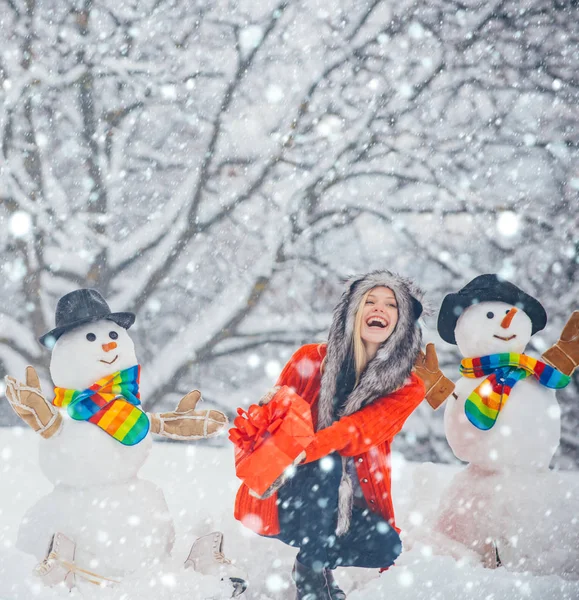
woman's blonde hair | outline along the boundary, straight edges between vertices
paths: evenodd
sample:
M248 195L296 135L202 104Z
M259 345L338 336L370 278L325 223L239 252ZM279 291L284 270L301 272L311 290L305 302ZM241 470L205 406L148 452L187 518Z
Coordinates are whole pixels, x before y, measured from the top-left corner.
M368 297L372 290L368 290L363 296L356 312L352 339L352 343L354 358L354 364L356 376L356 386L359 382L359 380L368 362L368 356L363 342L361 336L361 331L363 320L363 309L366 303Z
M362 298L355 314L354 325L352 337L352 347L354 359L354 363L356 378L355 386L357 386L361 376L369 361L367 352L361 336L361 332L363 321L363 309L369 296L374 288L372 288L365 293ZM325 356L320 366L320 372L323 374L327 357Z

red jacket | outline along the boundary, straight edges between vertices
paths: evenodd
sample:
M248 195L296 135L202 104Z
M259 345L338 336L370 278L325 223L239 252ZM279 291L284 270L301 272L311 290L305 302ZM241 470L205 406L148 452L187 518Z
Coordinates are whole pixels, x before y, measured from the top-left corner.
M344 456L354 458L360 485L369 508L380 515L394 526L394 513L391 495L391 484L390 445L394 437L401 429L406 420L424 398L425 394L424 383L413 373L406 385L388 396L379 398L350 416L343 417L328 427L317 432L315 441L306 449L306 462L315 461L335 451ZM283 370L276 385L281 386L286 385L291 387L311 405L313 423L317 423L317 405L321 382L321 365L326 353L326 344L310 344L302 347L294 354ZM248 489L243 483L236 495L234 517L254 531L263 535L275 535L280 532L277 507L277 493L263 500L251 496Z

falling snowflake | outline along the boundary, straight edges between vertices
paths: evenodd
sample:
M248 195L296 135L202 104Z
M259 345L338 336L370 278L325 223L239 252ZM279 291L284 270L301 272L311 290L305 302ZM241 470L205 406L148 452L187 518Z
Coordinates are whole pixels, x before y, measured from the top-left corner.
M281 369L280 363L274 360L271 360L266 363L265 368L265 372L268 377L272 377L273 378L278 376Z
M499 214L496 225L498 232L502 235L506 237L511 237L515 236L518 232L520 228L520 217L515 213L511 211L504 211Z
M401 587L409 587L413 584L414 580L414 576L412 572L408 569L404 569L398 576L398 581Z
M172 573L163 573L160 578L161 584L167 587L171 587L171 588L175 587L177 582L176 579L175 575Z
M10 218L8 224L11 234L15 237L19 238L27 236L30 232L32 228L32 220L30 216L27 212L23 211L15 211Z
M259 366L261 362L259 355L253 353L248 356L247 361L247 365L251 368L255 368Z
M288 582L280 575L275 573L268 576L265 583L268 590L273 593L280 592L284 590L289 588Z
M284 94L283 89L279 86L274 84L270 84L265 90L265 96L268 102L274 104L280 103L284 99Z
M246 56L256 48L259 46L263 38L263 31L261 27L256 25L251 25L241 30L239 36L239 46L243 55Z

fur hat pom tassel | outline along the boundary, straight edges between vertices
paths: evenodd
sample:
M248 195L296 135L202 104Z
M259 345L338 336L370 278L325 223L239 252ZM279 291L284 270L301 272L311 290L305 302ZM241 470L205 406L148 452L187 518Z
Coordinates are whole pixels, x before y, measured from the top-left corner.
M353 496L354 492L352 479L346 468L347 459L342 457L342 475L339 487L339 493L338 516L336 532L336 536L342 536L349 530L353 504Z

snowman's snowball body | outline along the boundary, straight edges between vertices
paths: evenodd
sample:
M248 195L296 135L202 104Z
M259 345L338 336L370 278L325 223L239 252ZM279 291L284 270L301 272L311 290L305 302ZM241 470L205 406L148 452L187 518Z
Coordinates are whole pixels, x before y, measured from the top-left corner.
M546 575L555 573L579 579L579 521L576 517L576 499L579 494L579 483L573 472L544 471L540 472L514 468L508 471L488 471L471 464L456 474L441 500L438 515L437 530L482 555L489 550L491 540L496 545L500 559L505 567L517 571L530 571L536 574Z
M134 446L124 446L94 424L71 419L63 408L63 426L57 435L47 440L39 439L39 463L44 474L55 486L54 491L44 497L27 512L20 526L17 546L41 559L45 557L51 535L59 530L77 543L77 559L83 566L105 575L119 575L156 562L170 552L174 538L173 524L162 491L152 483L138 478L138 471L146 460L152 447L150 434ZM53 349L50 370L54 386L70 389L83 390L107 375L135 366L137 362L134 345L127 331L112 321L101 320L78 327L60 337Z
M547 468L559 444L560 434L560 409L553 390L540 385L532 376L516 383L499 415L496 424L489 430L480 430L469 421L465 413L465 402L471 392L483 382L486 377L474 379L463 377L456 383L455 398L451 396L447 401L444 418L446 437L455 455L460 459L490 470L515 467L543 470ZM482 302L465 310L458 320L455 335L458 347L464 357L472 358L497 353L523 353L531 338L532 326L530 317L519 309L507 328L501 327L501 322L512 306L502 302Z
M41 440L39 457L41 470L53 484L64 484L75 487L81 487L123 482L135 477L149 455L152 443L150 434L135 446L124 446L92 423L71 420L64 408L62 412L64 419L62 430L54 439ZM127 331L112 321L101 320L75 329L59 338L52 351L50 371L54 386L76 390L84 390L107 375L135 366L137 362L134 344ZM116 348L107 351L103 350L103 345L116 343Z
M444 418L446 437L455 455L470 464L454 477L441 499L435 529L483 556L493 542L504 565L515 570L529 570L538 574L558 573L575 577L579 575L578 562L579 530L571 505L576 495L565 475L547 469L560 440L560 409L553 390L542 386L531 376L515 384L493 427L485 432L471 424L465 413L465 399L484 381L485 377L474 379L462 377L456 384L455 395L447 400ZM460 351L466 359L498 353L523 353L532 335L532 322L525 312L518 310L506 328L500 324L513 306L502 302L483 302L466 309L456 323L455 336ZM572 516L562 529L557 522L561 514Z

